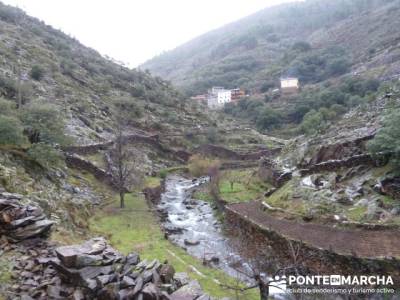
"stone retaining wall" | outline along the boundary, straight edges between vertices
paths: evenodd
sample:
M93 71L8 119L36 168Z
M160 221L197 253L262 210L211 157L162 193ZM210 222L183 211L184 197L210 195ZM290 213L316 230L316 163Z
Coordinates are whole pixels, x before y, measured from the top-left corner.
M191 154L183 150L174 150L167 147L162 144L158 139L158 135L148 136L133 134L135 135L127 135L122 138L124 143L141 143L146 144L156 149L164 154L169 155L179 161L184 162L188 161ZM107 141L107 142L89 145L83 146L72 146L64 147L63 151L67 153L74 154L85 155L94 154L100 151L104 151L108 149L114 145L114 141Z
M288 266L293 265L293 259L290 244L296 249L297 245L301 249L299 253L298 261L302 261L300 268L311 274L323 274L330 275L334 274L349 275L386 275L391 274L396 285L400 287L400 262L397 260L385 259L379 260L359 258L355 256L340 255L333 252L328 249L320 249L289 238L281 235L273 230L268 230L257 225L248 218L242 216L231 209L228 205L225 209L225 225L227 233L242 244L241 249L242 255L246 255L246 251L259 259L271 260L271 256L278 259L280 266L284 265ZM265 256L266 248L269 255Z
M194 150L194 153L201 154L208 156L216 157L221 159L234 160L245 160L243 161L257 160L264 156L272 156L278 154L282 149L266 149L255 152L249 153L240 153L226 148L221 146L207 144L199 147Z
M66 155L66 163L68 167L73 168L74 168L86 171L93 175L97 179L107 184L113 188L117 189L117 187L113 179L112 175L108 173L104 170L96 166L92 163L89 161L83 159L76 155Z
M349 141L338 143L326 145L322 145L320 149L317 152L307 164L308 165L318 164L325 161L338 160L344 157L348 157L361 154L365 151L365 142L372 139L375 135L375 132L371 133L371 134ZM301 166L305 168L305 165Z
M306 169L299 170L302 177L303 176L311 174L326 171L335 171L342 168L349 168L361 165L367 165L374 166L383 165L387 162L390 155L388 154L383 155L378 159L369 154L362 154L356 155L345 159L339 160L333 160L327 161L312 165Z

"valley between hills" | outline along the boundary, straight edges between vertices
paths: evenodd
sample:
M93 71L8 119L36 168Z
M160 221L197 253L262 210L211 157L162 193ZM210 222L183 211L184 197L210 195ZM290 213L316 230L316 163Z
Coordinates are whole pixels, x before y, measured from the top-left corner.
M281 276L298 275L353 275L390 276L395 284L386 287L393 292L386 295L360 294L353 299L396 299L400 276L400 181L399 172L400 76L399 34L396 29L400 4L397 0L373 1L334 1L326 7L322 0L311 0L270 8L205 35L147 62L138 69L130 69L102 56L73 38L16 8L0 3L0 299L169 299L173 300L248 299L297 299L295 295L284 292L287 287ZM217 86L224 91L242 90L240 97L218 107L210 106L208 90ZM296 78L296 89L287 93L281 83L289 77ZM323 299L348 299L343 295L331 295Z

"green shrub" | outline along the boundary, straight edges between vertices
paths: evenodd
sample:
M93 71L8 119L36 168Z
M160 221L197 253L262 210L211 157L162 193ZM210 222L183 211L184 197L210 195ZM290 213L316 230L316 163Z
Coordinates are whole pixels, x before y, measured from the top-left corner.
M30 148L27 153L29 158L30 158L38 163L43 167L47 169L55 168L64 166L64 157L61 152L55 149L51 146L47 144L41 143L36 143L38 144L33 144Z
M199 155L194 155L189 159L189 163L188 167L189 171L192 176L197 177L208 175L210 170L213 168L219 168L220 164L219 160L217 160L209 159Z
M347 73L349 71L350 67L350 63L347 59L341 58L337 58L328 63L327 68L327 73L331 76L335 76Z
M13 117L0 115L0 144L3 145L22 145L26 143L27 141L23 134L23 128L19 120Z
M0 114L4 115L9 116L13 114L15 114L16 110L16 106L15 102L3 99L4 98L0 98Z
M300 126L300 129L303 133L307 135L311 135L322 131L324 127L325 123L325 121L322 113L315 110L310 110L304 117L302 122Z
M300 42L296 42L292 47L293 50L302 52L306 52L312 49L311 45L307 42L303 41L298 41Z
M138 101L137 99L133 98L118 98L113 101L114 106L116 109L116 113L117 113L124 118L129 119L134 119L139 118L143 115L143 111L141 107L139 106Z
M17 92L17 87L16 83L13 79L3 76L0 75L0 96L3 96L8 98L12 98L16 96Z
M69 140L64 133L64 121L57 108L54 105L37 103L23 107L20 116L21 121L24 126L24 131L28 137L29 140L32 144L37 143L58 144L63 145L67 144Z
M38 65L34 65L31 70L30 73L30 77L35 80L38 81L39 81L43 78L45 74L45 70L40 66Z
M260 129L272 129L277 128L281 125L282 121L282 115L278 112L272 109L267 107L264 110L259 116L256 122L257 127Z
M383 126L378 132L373 140L368 143L368 148L371 153L376 154L382 152L393 152L392 159L398 171L400 171L400 115L400 109L397 109L391 113L384 118L383 122Z

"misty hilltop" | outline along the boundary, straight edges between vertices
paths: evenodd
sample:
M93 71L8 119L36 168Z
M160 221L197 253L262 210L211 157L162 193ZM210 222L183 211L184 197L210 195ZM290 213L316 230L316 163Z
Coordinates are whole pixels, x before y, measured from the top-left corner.
M303 2L287 4L265 9L248 17L198 37L187 43L145 62L140 68L149 70L154 74L169 80L191 94L203 93L211 86L241 87L255 92L264 91L270 87L278 86L279 76L297 76L302 83L316 83L351 73L356 73L385 79L399 72L399 64L400 54L398 48L400 37L399 29L400 2L396 0L377 1L373 0L354 0L336 1L311 0Z

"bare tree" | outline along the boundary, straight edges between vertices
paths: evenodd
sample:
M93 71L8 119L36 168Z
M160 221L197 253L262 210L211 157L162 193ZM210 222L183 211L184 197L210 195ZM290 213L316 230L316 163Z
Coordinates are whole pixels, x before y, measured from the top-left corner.
M125 140L123 135L124 131L121 123L117 124L116 138L114 142L113 148L111 149L110 156L112 164L110 170L115 184L119 193L120 201L120 208L125 208L125 194L130 191L141 183L143 178L142 173L139 168L139 153L135 152L133 149L129 149L129 146Z
M129 142L126 136L126 131L128 133L130 121L134 116L135 112L134 111L136 106L133 99L122 99L118 98L113 100L113 105L111 110L115 131L115 139L108 158L109 170L108 170L111 174L115 185L118 191L120 200L120 208L125 208L125 194L132 191L135 188L139 187L143 180L143 173L140 168L142 159L141 160L142 154L137 149L129 145Z

